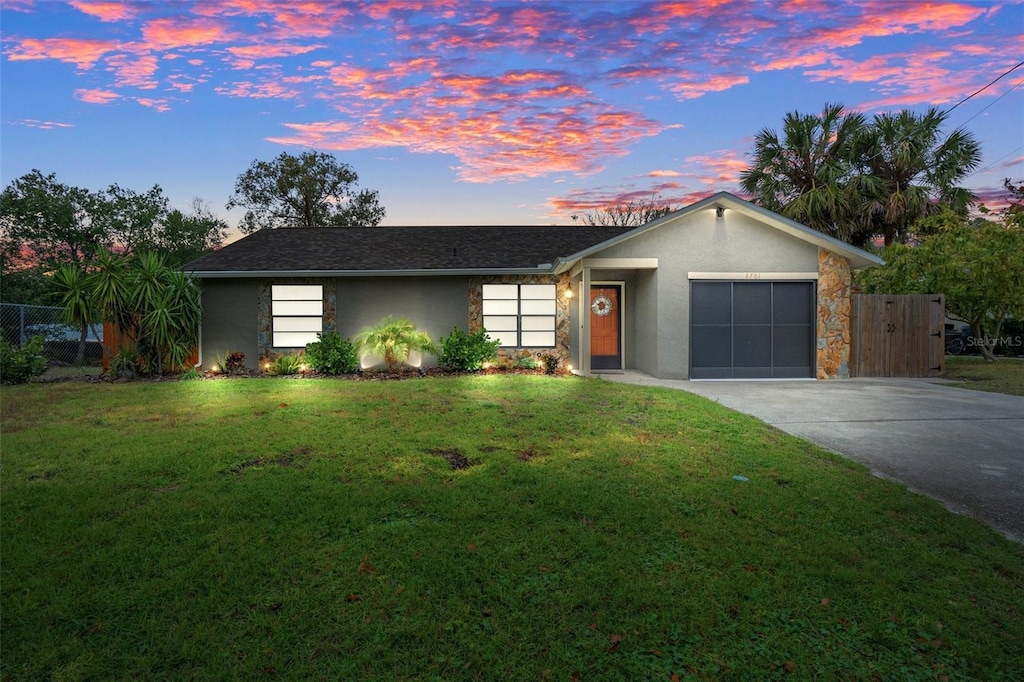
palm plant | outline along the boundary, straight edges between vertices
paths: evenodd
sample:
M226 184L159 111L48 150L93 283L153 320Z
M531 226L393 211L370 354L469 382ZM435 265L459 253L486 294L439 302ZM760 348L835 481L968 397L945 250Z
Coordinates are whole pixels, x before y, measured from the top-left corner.
M857 112L846 112L841 104L826 104L820 115L794 112L785 115L781 136L774 130L765 128L755 137L755 149L751 166L741 173L741 188L761 205L831 236L853 243L863 243L867 238L860 226L859 216L863 202L864 187L871 182L856 175L853 152L855 139L864 131L865 117Z
M354 343L361 353L371 354L383 357L388 372L395 372L408 362L409 356L413 351L437 353L436 346L427 333L417 329L415 324L406 318L396 318L388 316L375 325L362 329L354 338Z
M52 276L59 305L63 307L61 314L62 323L81 329L76 362L80 364L84 361L87 333L88 329L97 321L98 315L90 288L87 274L80 266L72 264L64 264Z
M875 230L883 235L886 245L905 240L910 225L925 216L935 214L945 205L964 216L976 198L970 191L956 185L980 165L981 158L980 146L971 133L959 128L943 139L940 128L947 118L947 113L931 107L923 116L910 111L876 114L872 123L861 131L853 147L862 173L875 179L867 209Z

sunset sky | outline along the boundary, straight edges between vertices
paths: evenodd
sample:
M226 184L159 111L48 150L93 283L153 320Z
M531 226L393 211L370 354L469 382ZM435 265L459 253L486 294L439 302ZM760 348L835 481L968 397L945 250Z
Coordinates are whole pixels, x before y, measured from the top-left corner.
M787 111L816 112L828 101L871 113L902 108L950 107L1024 60L1024 5L1014 2L776 0L769 2L514 2L399 0L365 2L240 0L156 1L128 0L2 0L2 126L0 175L3 185L36 167L65 183L100 190L113 182L142 192L157 183L180 209L199 196L234 226L243 210L224 210L236 178L254 160L311 149L332 152L359 172L361 186L379 190L389 225L571 223L571 215L628 198L656 196L680 206L719 190L735 190L759 129L779 126ZM965 126L983 144L983 164L966 185L991 200L1004 177L1024 179L1024 68L1019 68L950 113L950 128Z

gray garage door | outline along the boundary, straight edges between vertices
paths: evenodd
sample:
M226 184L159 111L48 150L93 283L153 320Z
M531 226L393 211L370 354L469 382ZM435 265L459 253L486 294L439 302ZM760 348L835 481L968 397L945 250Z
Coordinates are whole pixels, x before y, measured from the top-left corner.
M771 282L692 281L691 286L691 340L690 377L696 379L747 378L814 378L814 320L815 296L813 282Z

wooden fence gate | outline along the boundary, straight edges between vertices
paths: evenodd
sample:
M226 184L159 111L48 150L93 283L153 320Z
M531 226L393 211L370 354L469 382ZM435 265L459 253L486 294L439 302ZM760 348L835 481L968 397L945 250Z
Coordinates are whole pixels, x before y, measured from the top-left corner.
M852 377L925 377L940 376L945 370L945 348L944 329L945 311L944 296L940 294L922 295L899 295L857 294L852 297L851 314L851 358L850 371Z

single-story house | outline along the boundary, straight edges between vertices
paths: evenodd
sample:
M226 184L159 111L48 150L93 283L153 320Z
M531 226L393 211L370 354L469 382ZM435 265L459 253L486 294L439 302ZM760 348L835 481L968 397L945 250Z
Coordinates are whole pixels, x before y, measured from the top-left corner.
M407 317L436 340L457 328L472 331L483 326L508 352L550 353L580 374L630 369L669 379L776 378L844 378L849 373L851 271L880 264L879 258L723 191L635 229L591 226L298 228L259 231L185 266L201 281L203 310L199 361L208 365L232 351L242 351L251 367L270 355L300 350L320 332L334 330L347 337L389 315Z

